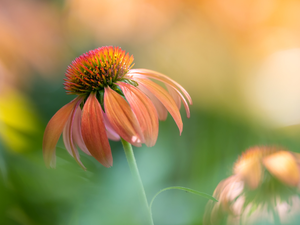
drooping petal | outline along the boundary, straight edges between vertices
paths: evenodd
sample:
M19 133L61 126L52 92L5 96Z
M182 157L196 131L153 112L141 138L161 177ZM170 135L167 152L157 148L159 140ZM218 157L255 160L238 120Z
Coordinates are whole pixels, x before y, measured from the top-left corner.
M144 138L142 134L140 126L138 122L129 105L123 97L108 87L105 88L104 101L104 105L106 114L114 130L125 140L135 146L140 147L142 142L144 144Z
M82 137L81 126L81 119L82 111L80 107L78 107L75 113L73 124L73 139L75 144L85 153L91 156L91 154L88 150L84 142Z
M70 155L74 157L75 160L85 171L86 169L80 160L80 157L77 149L74 143L73 136L73 128L76 111L78 111L79 106L80 102L78 102L75 106L64 128L63 133L63 140L66 148Z
M154 94L151 93L148 89L141 85L139 85L138 88L139 89L148 96L151 101L155 107L156 108L159 120L163 120L162 121L166 120L168 113L168 112L166 108Z
M227 215L235 215L234 208L233 210L232 202L240 196L243 192L244 185L242 181L236 176L231 176L226 179L221 181L216 188L213 194L213 197L219 201L217 202L211 201L210 200L206 206L203 221L205 225L210 225L223 224L222 221L224 222L227 217Z
M82 135L85 144L87 148L93 157L99 161L100 163L106 167L112 166L113 161L112 157L111 150L107 136L103 119L103 112L101 106L96 97L96 93L91 93L88 98L83 108L81 127Z
M181 91L188 100L190 104L192 104L192 100L190 96L186 90L178 83L167 76L158 72L150 70L144 69L131 69L126 76L134 75L132 76L137 77L138 77L142 78L147 77L155 79L164 83L168 84L175 89L175 90L180 89Z
M133 78L150 78L155 79L162 82L166 84L169 91L169 92L178 106L180 102L178 102L178 96L182 100L185 108L188 119L190 116L190 112L188 104L185 98L189 101L190 104L192 104L192 100L190 96L186 90L179 84L175 81L163 74L159 73L155 71L144 69L133 69L129 71L129 73L125 76ZM173 93L170 93L170 89L173 89ZM184 96L180 93L183 92Z
M52 166L50 167L55 167L56 160L55 153L56 145L63 130L76 104L82 100L79 96L72 101L64 106L58 111L56 113L51 119L48 123L44 133L43 142L43 154L45 163L47 167Z
M257 188L260 182L263 178L263 172L261 164L260 159L255 157L249 157L247 158L245 157L236 164L234 169L234 173L242 178L248 187L253 190Z
M166 84L165 84L170 95L172 97L176 104L179 110L181 107L181 99L179 94L178 96L178 94L170 85Z
M149 147L153 146L156 142L158 134L158 116L155 108L150 99L141 91L135 87L131 85L126 83L120 82L119 85L124 93L125 97L130 105L132 110L136 116L140 125L145 140L145 144Z
M169 85L168 84L164 84L166 85L170 95L171 95L175 102L179 110L181 105L181 100L182 100L187 116L187 118L190 118L190 111L188 103L181 93L176 89L175 89Z
M146 88L156 96L166 108L170 113L175 121L179 129L180 133L181 134L183 127L183 125L181 117L179 110L176 105L176 104L172 98L166 90L157 84L147 79L144 79L137 78L133 79L136 80L138 82L139 86L143 86Z
M109 139L115 141L119 141L120 139L120 137L113 128L106 115L106 113L103 113L104 122L106 129L107 135Z
M267 156L263 159L263 163L269 172L282 182L290 186L296 187L299 185L300 179L299 169L295 158L290 152L284 151L280 151Z

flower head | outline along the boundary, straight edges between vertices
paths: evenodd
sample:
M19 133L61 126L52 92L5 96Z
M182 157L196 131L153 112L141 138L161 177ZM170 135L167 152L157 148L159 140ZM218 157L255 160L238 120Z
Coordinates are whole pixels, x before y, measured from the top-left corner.
M237 161L234 166L234 175L220 182L214 193L214 197L220 201L217 203L209 202L206 208L206 212L204 218L204 224L241 224L242 220L244 224L253 224L259 218L263 218L267 221L274 221L274 213L279 214L281 221L290 221L292 214L299 213L300 200L299 196L300 178L300 155L283 149L279 147L255 147L247 150Z
M251 148L246 151L242 155L235 164L234 169L234 174L242 179L248 189L254 190L258 188L262 185L267 181L270 182L274 179L287 186L293 187L297 187L300 182L300 174L298 162L298 154L290 152L282 148L276 147L257 147Z
M179 110L182 101L188 117L190 116L188 102L192 104L191 98L185 89L176 82L164 75L154 71L143 69L131 69L133 65L133 56L129 56L129 54L117 47L103 47L90 51L75 59L68 68L64 85L68 94L74 94L78 96L75 99L60 109L52 118L47 125L44 136L43 145L44 158L47 166L55 166L55 147L60 136L63 132L63 140L68 151L75 159L80 166L84 168L79 158L78 147L87 154L91 155L106 167L112 166L112 156L108 139L113 140L118 140L122 138L128 142L136 146L141 146L142 142L149 146L153 146L156 142L158 134L158 120L165 120L168 112L172 115L178 127L181 135L183 126ZM167 90L150 80L149 78L162 82L166 85Z
M105 87L109 86L113 88L116 82L121 80L129 71L133 65L133 56L129 56L129 54L119 48L107 47L102 47L88 52L76 58L68 68L66 73L66 77L64 85L67 93L80 95L81 94L89 94L92 92L101 91Z

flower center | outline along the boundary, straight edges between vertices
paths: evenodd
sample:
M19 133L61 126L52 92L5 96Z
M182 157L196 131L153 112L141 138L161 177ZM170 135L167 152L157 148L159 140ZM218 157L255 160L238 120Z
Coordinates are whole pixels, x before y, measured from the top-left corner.
M133 56L131 56L120 48L116 47L108 46L110 47L102 47L88 52L82 55L75 59L67 69L66 78L64 84L67 93L72 94L89 94L90 92L102 90L107 86L113 86L114 83L122 79L128 71L132 68L133 64Z

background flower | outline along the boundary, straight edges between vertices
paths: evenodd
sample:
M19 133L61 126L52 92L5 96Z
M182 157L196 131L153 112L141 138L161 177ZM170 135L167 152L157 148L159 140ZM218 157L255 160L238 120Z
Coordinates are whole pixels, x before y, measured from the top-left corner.
M258 224L263 222L265 224L292 224L296 223L300 211L299 207L300 199L299 195L300 179L300 167L299 154L287 151L278 147L268 147L262 146L248 149L237 161L234 166L234 175L220 182L214 193L214 197L218 199L218 203L209 202L206 209L206 214L204 218L204 224Z

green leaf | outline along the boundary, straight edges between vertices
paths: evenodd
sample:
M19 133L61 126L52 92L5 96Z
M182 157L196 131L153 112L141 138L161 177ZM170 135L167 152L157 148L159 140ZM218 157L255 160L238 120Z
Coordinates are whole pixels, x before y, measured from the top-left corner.
M158 195L163 192L169 190L175 189L180 190L194 194L200 196L207 198L216 202L218 202L215 198L210 195L203 192L200 192L189 188L177 186L172 186L174 187L168 187L161 190L155 194L151 201L149 207L151 212L153 202Z

